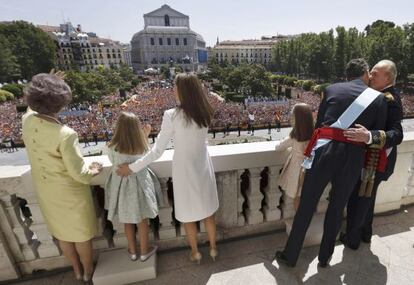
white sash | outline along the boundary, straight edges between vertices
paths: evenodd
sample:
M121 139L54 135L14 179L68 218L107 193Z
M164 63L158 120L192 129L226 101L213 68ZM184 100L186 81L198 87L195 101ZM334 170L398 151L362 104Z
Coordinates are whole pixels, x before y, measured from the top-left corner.
M330 127L334 128L345 129L349 128L352 124L371 103L382 93L373 89L369 87L363 91L352 103L338 119L337 121L333 123ZM302 166L306 169L311 169L316 149L330 142L330 139L318 139L316 143L311 152L310 156L303 161Z

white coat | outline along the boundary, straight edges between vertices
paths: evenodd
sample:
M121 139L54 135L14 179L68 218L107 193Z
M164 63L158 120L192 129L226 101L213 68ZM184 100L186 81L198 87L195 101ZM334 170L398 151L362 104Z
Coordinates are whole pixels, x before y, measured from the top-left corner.
M137 172L160 157L166 148L171 139L173 139L174 145L174 152L172 164L172 172L175 213L176 219L182 222L192 222L201 220L210 216L216 212L219 206L215 174L212 163L207 148L207 128L201 128L193 122L187 123L185 119L183 111L175 108L165 111L164 114L161 129L154 146L144 157L129 165L132 171Z

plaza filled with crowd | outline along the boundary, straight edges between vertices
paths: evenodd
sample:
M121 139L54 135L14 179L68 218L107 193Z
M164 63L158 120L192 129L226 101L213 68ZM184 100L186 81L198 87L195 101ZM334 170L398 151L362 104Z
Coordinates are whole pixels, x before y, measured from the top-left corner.
M60 118L62 122L77 131L81 140L109 140L115 122L120 111L123 110L135 113L140 119L143 124L151 124L153 137L157 134L160 128L163 114L165 110L172 108L176 105L173 88L170 84L158 84L153 82L140 84L132 90L126 98L122 98L118 95L105 96L96 104L85 103L81 104L73 104L61 112ZM291 111L294 105L301 102L310 105L315 117L320 103L320 96L311 92L302 92L297 98L274 100L261 99L257 100L250 99L246 102L227 102L219 96L205 88L205 92L208 93L208 99L214 110L214 115L209 131L218 132L228 129L237 129L246 130L253 125L255 129L275 127L278 122L283 126L289 125ZM24 113L18 106L24 105L23 99L13 101L0 104L0 140L12 140L18 144L22 142L21 135L21 118ZM403 94L401 95L405 117L411 117L414 113L414 96Z

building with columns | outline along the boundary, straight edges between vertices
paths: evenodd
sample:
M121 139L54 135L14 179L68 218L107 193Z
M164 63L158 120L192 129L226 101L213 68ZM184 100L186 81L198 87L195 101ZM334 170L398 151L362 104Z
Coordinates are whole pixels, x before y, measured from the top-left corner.
M163 66L168 66L173 64L181 66L185 70L189 70L193 71L203 69L207 61L207 55L206 44L202 36L190 29L189 16L183 14L173 9L169 5L164 5L157 9L144 15L144 29L133 35L131 42L131 52L132 66L136 71L145 69L151 67L159 68Z

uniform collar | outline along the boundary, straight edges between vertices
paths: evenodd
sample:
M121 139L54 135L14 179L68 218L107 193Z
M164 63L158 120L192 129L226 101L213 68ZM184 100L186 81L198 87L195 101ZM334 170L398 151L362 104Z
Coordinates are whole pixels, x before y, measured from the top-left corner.
M389 93L393 94L395 90L393 85L390 85L388 86L382 90L381 91L382 93L391 92Z

